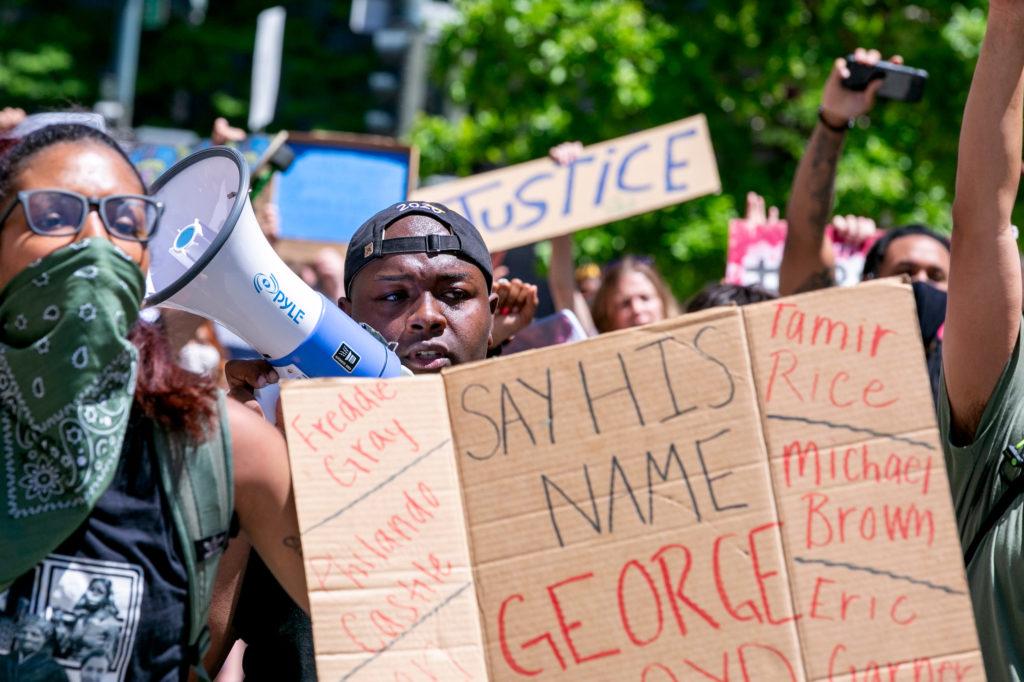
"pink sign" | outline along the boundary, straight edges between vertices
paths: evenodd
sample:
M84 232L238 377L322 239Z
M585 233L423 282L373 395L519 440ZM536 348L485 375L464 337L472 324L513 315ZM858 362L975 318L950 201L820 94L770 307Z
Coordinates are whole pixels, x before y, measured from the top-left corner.
M784 220L768 224L755 224L742 219L732 219L729 226L729 244L725 282L731 284L758 285L772 291L778 291L779 273L785 241L787 225ZM849 286L859 283L866 253L874 240L855 246L833 239L835 254L835 274L837 285ZM830 225L826 232L831 238L834 234L834 230Z

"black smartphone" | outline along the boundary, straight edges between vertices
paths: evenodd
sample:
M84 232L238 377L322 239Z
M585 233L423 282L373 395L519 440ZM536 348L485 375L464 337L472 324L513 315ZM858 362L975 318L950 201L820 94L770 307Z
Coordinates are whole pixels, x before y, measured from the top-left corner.
M922 99L925 84L928 78L927 71L885 61L881 61L872 66L855 61L852 54L846 57L850 78L843 79L842 84L845 88L856 91L863 91L872 80L882 79L883 83L878 92L878 97L905 102L916 102Z

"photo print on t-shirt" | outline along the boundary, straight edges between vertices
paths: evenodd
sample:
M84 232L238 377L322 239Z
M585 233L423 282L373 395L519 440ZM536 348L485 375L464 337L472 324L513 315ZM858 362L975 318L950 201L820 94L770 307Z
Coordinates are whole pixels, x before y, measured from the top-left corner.
M65 670L70 682L124 682L138 628L144 587L142 568L130 564L54 555L50 555L36 566L28 613L40 616L52 625L52 658ZM6 651L0 650L0 654L7 654L18 645L15 638Z

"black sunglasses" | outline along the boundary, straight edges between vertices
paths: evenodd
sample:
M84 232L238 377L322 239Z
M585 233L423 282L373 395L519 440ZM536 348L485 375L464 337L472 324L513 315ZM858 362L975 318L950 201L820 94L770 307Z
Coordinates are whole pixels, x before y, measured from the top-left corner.
M16 206L20 204L23 208L29 228L38 235L56 237L77 235L81 230L90 210L97 210L103 224L108 233L115 238L146 243L155 233L165 205L150 197L139 195L113 195L101 198L89 197L70 191L51 189L20 191L0 218L0 227L4 224Z

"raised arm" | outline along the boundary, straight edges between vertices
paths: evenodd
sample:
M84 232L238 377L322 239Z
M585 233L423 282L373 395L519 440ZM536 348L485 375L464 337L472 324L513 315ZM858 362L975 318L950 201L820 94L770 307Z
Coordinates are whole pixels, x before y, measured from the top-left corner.
M590 337L597 335L590 308L576 284L571 235L565 235L550 239L552 247L549 269L549 285L554 306L556 310L568 309L573 312Z
M563 235L550 240L552 248L549 266L549 287L555 310L569 309L573 312L590 337L597 335L590 308L577 286L575 278L575 269L571 235ZM569 165L582 154L583 146L579 141L560 143L549 151L549 157L559 165Z
M236 508L242 529L276 579L298 605L308 612L309 606L287 450L284 438L276 429L254 412L231 399L228 404L233 444L236 500Z
M824 89L820 115L805 152L798 166L786 211L788 229L779 278L780 295L788 295L834 285L834 258L832 245L825 232L832 211L837 167L849 122L867 113L873 107L876 93L883 81L877 79L863 91L858 92L845 89L840 82L849 75L846 59L836 59ZM858 49L853 54L858 61L870 64L880 61L879 51ZM892 62L901 63L900 57L893 57Z
M959 145L947 310L943 351L943 362L954 435L960 441L972 440L986 405L1016 344L1021 314L1021 283L1020 264L1011 230L1011 214L1020 181L1022 141L1022 72L1024 68L1024 0L991 0L986 34L965 109Z

